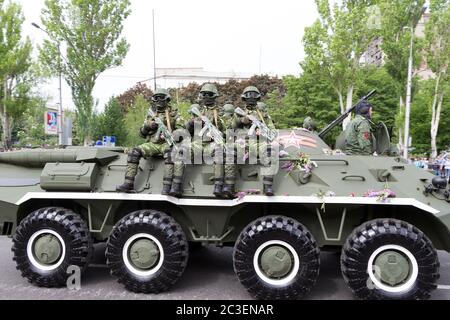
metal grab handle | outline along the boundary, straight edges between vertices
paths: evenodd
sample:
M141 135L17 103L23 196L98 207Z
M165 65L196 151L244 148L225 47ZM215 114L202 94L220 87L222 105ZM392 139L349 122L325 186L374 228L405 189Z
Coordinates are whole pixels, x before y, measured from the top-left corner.
M345 181L349 179L350 178L357 178L362 180L360 181L366 181L366 178L364 176L354 175L348 175L350 176L346 176L341 179L344 181Z
M341 159L311 159L311 161L318 162L341 162L345 163L345 165L349 166L349 162L347 160Z

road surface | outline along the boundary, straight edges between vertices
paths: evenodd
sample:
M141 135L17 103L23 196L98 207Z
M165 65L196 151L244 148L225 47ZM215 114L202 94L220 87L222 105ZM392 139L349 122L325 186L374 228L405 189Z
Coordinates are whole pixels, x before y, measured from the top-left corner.
M160 299L183 300L246 300L251 298L239 282L233 271L231 248L203 248L191 254L188 267L182 279L171 292L155 295L136 294L126 291L110 274L105 264L104 251L104 245L97 245L93 263L82 277L80 290L70 290L66 288L56 289L39 288L29 284L27 280L21 277L20 273L15 267L15 263L12 259L11 244L11 239L4 237L0 237L0 255L4 258L0 259L0 299L23 299L64 300L81 299L85 300L96 299L118 299L125 300L129 299L156 300ZM318 282L306 299L327 300L346 300L354 298L342 279L339 267L339 254L326 252L321 254L321 270ZM450 254L445 252L438 252L441 264L441 277L438 282L440 286L432 295L432 299L450 300Z

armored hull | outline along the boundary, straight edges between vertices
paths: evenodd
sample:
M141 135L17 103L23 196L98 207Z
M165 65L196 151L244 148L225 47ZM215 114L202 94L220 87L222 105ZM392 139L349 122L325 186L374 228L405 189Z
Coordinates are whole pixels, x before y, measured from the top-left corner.
M300 130L281 132L279 138L290 154L280 160L280 169L275 177L276 196L269 197L257 194L263 183L260 165L238 164L237 189L241 191L236 199L217 199L212 194L214 181L212 165L187 165L184 181L184 196L180 199L161 195L164 161L160 159L141 160L136 183L136 194L116 193L116 186L123 181L127 158L122 149L77 148L61 150L42 150L22 151L0 154L0 230L2 235L13 236L15 261L22 273L38 285L63 286L66 268L73 264L85 268L89 263L93 242L107 241L106 257L112 272L130 290L137 292L157 292L168 290L181 276L188 260L189 250L196 243L205 245L234 246L234 265L238 278L254 298L284 299L301 297L313 287L319 272L319 251L326 249L342 250L341 265L344 277L351 289L361 298L427 298L436 285L439 265L436 249L450 251L450 206L447 189L433 187L433 174L404 163L401 158L335 155L317 134ZM307 154L313 166L310 173L297 166L285 166L287 162L296 163L300 154ZM375 290L367 289L367 279L374 284Z

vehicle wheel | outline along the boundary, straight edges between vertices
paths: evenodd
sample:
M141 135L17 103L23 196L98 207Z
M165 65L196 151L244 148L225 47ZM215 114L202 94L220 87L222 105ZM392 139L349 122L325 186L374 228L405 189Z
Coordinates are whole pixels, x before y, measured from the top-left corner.
M234 269L240 281L250 294L257 299L296 299L308 293L315 283L318 277L320 264L319 249L311 233L302 225L292 218L281 216L268 216L255 220L244 229L235 245L233 256Z
M91 258L93 252L92 241L89 230L86 224L79 215L68 209L51 207L52 208L43 208L36 211L27 216L19 225L13 238L13 245L12 250L14 254L13 260L16 261L17 269L21 271L23 277L25 277L32 283L46 287L58 287L66 285L67 279L71 275L67 273L68 267L74 265L80 267L82 271L87 267Z
M354 230L347 240L343 248L341 258L341 267L344 279L355 295L362 299L426 299L430 297L430 292L437 287L436 282L439 277L439 263L437 253L431 242L424 233L412 225L403 221L392 219L379 219L365 223Z
M142 210L131 213L120 220L113 229L107 243L106 253L107 263L112 273L128 290L138 293L157 293L169 290L181 277L186 267L188 258L188 243L185 235L179 224L171 217L161 212L153 210Z

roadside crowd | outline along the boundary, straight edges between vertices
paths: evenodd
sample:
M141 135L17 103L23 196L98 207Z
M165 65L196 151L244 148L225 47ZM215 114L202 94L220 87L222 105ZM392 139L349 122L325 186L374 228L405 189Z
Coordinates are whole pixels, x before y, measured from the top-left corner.
M426 170L432 170L435 175L445 176L450 182L450 152L443 152L433 161L424 157L418 157L410 159L410 163L415 165L417 167Z

